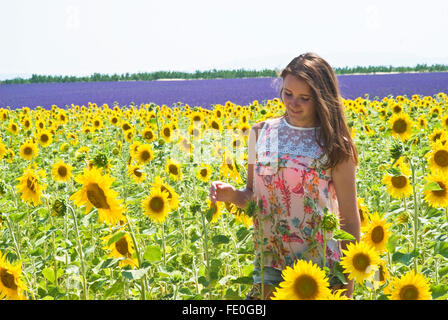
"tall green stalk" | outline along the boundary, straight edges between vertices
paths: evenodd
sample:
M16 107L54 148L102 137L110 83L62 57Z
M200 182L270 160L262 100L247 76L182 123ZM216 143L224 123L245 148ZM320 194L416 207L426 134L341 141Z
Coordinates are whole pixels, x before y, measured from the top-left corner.
M81 265L82 278L83 290L83 296L84 300L88 300L88 291L86 275L86 270L83 252L82 250L82 246L80 238L77 220L76 214L74 210L71 206L67 204L67 205L70 209L74 223L76 239L77 241L78 249Z
M413 200L414 202L414 244L413 242L414 248L414 252L417 256L418 248L418 210L417 197L416 184L415 173L416 169L411 159L409 159L412 175ZM415 256L414 261L414 268L417 273L418 271L418 266L417 259Z

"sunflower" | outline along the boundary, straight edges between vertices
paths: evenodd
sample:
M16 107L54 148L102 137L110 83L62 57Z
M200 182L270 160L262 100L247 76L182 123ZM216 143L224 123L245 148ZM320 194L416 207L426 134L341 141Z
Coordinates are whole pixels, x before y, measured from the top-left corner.
M448 129L448 114L444 115L441 119L441 123L445 129Z
M155 222L164 222L168 215L171 209L168 198L168 193L160 191L161 190L157 188L153 188L150 193L148 197L142 201L142 205L145 216L146 215Z
M16 135L17 134L19 129L18 125L14 122L10 122L9 127L8 125L8 129L12 134Z
M17 179L20 183L16 187L18 191L22 193L21 198L24 202L29 203L33 202L34 206L35 206L41 203L41 196L42 192L46 187L47 185L41 184L41 180L46 176L43 170L36 172L36 166L29 166L25 171L21 177Z
M367 244L363 242L358 242L355 244L350 242L347 246L347 250L342 250L343 256L340 263L345 272L349 273L348 278L351 280L355 279L357 282L362 283L365 279L369 278L374 275L374 271L375 272L380 259L378 254L374 248Z
M22 270L22 264L21 262L14 265L10 264L6 259L6 255L3 255L0 251L0 299L15 300L26 300L24 293L27 289L21 278Z
M53 135L52 134L49 130L43 129L44 130L40 130L36 135L37 136L37 140L43 147L47 147L48 146L52 143L53 139Z
M138 148L142 143L138 141L134 141L129 147L129 151L130 155L132 158L136 158L136 156Z
M138 262L135 256L135 251L133 241L128 233L124 233L122 237L118 240L108 245L107 244L112 236L114 236L114 234L104 237L103 240L106 245L103 249L110 250L108 257L113 258L119 259L119 267L129 266L133 268L138 267Z
M26 142L20 147L20 155L23 159L32 161L31 160L38 155L39 150L37 145L31 140L30 140Z
M128 121L124 121L121 123L121 127L122 129L124 134L126 134L127 131L133 129L133 127Z
M429 168L433 173L448 174L448 145L444 145L440 142L436 142L438 143L434 143L431 151L425 155L429 164Z
M7 149L4 143L0 140L0 159L2 159L7 153Z
M222 214L222 202L214 202L216 203L211 202L208 198L206 200L207 204L207 210L211 210L212 212L212 218L210 222L212 223L216 223Z
M216 118L212 117L213 118L209 119L208 126L208 128L212 130L216 130L221 133L222 133L223 127L220 120Z
M25 116L22 120L21 122L24 128L28 130L31 129L32 124L31 119L27 116Z
M434 144L440 141L446 140L448 136L447 131L443 129L437 128L435 128L428 137L430 143L433 144Z
M375 272L375 274L373 278L374 285L377 290L379 288L377 287L384 285L389 278L389 273L387 267L386 268L387 263L386 261L381 259L379 262L378 267L378 268Z
M232 179L235 183L240 184L243 182L234 162L233 157L232 157L228 155L224 157L220 167L220 172L221 176Z
M423 191L424 193L424 198L427 203L431 206L436 208L439 207L444 207L444 208L448 207L448 177L445 175L439 174L441 175L433 175L426 177L427 183Z
M149 143L155 141L156 137L152 128L148 127L146 127L142 132L142 137Z
M168 198L169 204L172 210L176 210L178 208L179 204L179 196L173 188L168 184L166 184L160 176L156 176L154 183L150 184L154 187L152 188L158 189L162 192L166 192L168 194Z
M135 157L136 159L139 164L145 164L154 159L154 152L150 144L141 144L138 148L136 152Z
M181 137L178 143L179 147L185 154L190 155L193 153L193 145L190 140L184 137Z
M369 210L367 206L365 205L364 200L363 198L359 198L357 199L358 205L358 210L360 217L361 227L364 227L368 225L369 223Z
M407 197L411 195L413 191L412 192L412 187L409 180L406 176L402 175L393 176L388 174L387 174L383 176L382 183L386 185L386 189L389 194L393 197L399 199L403 197Z
M117 200L118 193L110 188L115 179L109 176L108 174L104 175L101 174L101 168L92 167L91 169L83 168L83 174L78 175L75 179L76 182L82 185L81 189L74 193L70 198L78 207L86 205L85 214L88 214L94 206L98 211L98 222L104 222L109 225L114 225L121 221L125 221L125 216L123 215L124 209L121 205L122 200Z
M139 183L143 182L145 180L146 176L146 175L142 168L138 165L133 165L129 166L127 171L129 176L134 182Z
M297 260L292 269L289 265L282 271L283 283L282 281L273 293L272 300L322 300L326 298L330 295L329 283L324 271L311 261Z
M173 130L171 124L166 124L162 126L160 133L165 142L170 142L172 139L173 134Z
M176 161L169 158L168 157L167 162L165 168L165 170L169 175L170 178L176 181L177 181L181 180L182 174L181 168L179 163Z
M64 182L69 181L72 175L72 171L73 167L65 163L62 160L58 159L58 160L53 166L52 170L52 174L53 176L56 181Z
M391 233L389 230L391 224L387 223L386 222L385 218L381 217L377 211L370 216L370 222L368 226L363 228L362 231L364 234L360 240L365 242L373 247L380 253L384 252L386 249L386 244L389 238Z
M399 278L397 277L391 280L391 281L387 288L385 288L384 292L386 295L390 295L390 300L431 300L431 295L430 286L428 280L421 274L414 271L416 270L412 270Z
M210 179L212 171L210 165L206 164L201 164L197 169L197 178L202 181L206 183Z
M391 130L392 130L392 134L394 137L398 137L402 140L404 141L408 140L411 136L413 123L410 117L407 113L402 113L400 114L394 114L389 121Z
M198 111L193 111L190 115L190 121L194 123L203 122L205 118L204 114Z
M329 296L328 295L326 300L352 300L343 294L346 290L347 289L340 289L338 290L333 291L335 292L331 292Z

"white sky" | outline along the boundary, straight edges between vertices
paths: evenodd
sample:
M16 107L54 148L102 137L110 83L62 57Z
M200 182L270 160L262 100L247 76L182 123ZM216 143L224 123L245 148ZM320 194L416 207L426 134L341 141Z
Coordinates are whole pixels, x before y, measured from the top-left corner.
M199 70L244 68L249 69L282 68L298 54L309 51L315 52L324 57L334 67L365 65L377 65L412 66L418 63L436 64L448 64L448 0L364 0L304 1L268 0L228 0L224 1L210 0L147 0L0 0L0 79L36 74L79 75L89 75L95 72L105 73L146 72L162 70L192 71Z

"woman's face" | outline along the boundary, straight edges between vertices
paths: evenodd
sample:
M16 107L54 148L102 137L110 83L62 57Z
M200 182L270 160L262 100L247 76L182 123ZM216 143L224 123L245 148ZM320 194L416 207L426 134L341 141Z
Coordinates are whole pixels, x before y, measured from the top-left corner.
M287 74L283 81L282 96L282 100L286 108L287 120L291 125L302 127L314 127L318 126L318 121L311 89L309 85L305 81L298 78L291 74Z

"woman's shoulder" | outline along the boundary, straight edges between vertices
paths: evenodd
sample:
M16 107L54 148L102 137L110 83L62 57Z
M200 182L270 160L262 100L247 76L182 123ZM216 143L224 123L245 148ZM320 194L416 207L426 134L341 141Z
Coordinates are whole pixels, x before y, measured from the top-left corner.
M275 123L279 122L282 118L271 118L257 123L252 126L252 129L257 130L257 131L262 129L265 125L269 125L269 126L274 124Z

